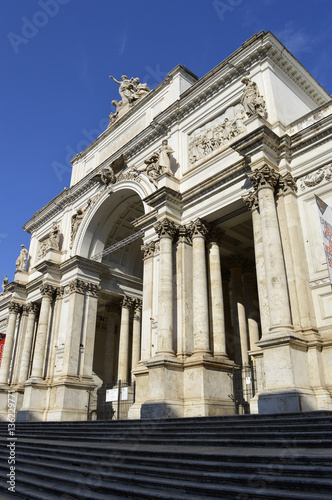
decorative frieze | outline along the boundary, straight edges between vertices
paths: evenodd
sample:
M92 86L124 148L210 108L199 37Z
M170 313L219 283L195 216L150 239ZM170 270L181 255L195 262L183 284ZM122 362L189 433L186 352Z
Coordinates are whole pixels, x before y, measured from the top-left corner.
M238 105L229 107L223 114L192 133L190 137L188 150L189 162L193 165L200 160L219 148L221 148L242 133L246 131L246 128L243 122L246 118L245 110L242 104L236 104Z
M297 181L300 191L304 191L308 188L314 187L324 181L331 181L332 177L332 164L328 164L300 178Z

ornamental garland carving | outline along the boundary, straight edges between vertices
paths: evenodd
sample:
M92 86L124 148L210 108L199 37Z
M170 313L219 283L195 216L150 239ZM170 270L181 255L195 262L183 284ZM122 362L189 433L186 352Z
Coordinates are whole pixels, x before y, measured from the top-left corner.
M235 107L231 106L221 115L212 121L192 133L190 137L188 152L189 160L192 166L193 165L214 151L222 147L242 133L246 131L246 128L243 122L246 118L245 110L243 104L237 104Z
M325 180L329 182L332 178L332 164L328 164L318 169L317 170L298 179L297 183L301 191L303 191L307 188L313 187L319 184Z

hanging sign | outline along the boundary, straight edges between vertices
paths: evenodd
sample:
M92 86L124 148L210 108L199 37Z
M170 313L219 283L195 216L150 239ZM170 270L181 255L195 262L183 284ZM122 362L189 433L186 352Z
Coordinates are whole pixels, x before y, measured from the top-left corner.
M123 389L122 387L122 400L128 400L128 387L124 387Z
M0 367L1 365L3 352L4 346L6 335L4 333L0 333Z
M323 235L323 239L324 247L331 285L332 285L332 210L325 202L315 195L316 199L317 206L319 211L320 222Z
M112 389L106 390L106 402L114 402L118 400L118 388L114 389Z

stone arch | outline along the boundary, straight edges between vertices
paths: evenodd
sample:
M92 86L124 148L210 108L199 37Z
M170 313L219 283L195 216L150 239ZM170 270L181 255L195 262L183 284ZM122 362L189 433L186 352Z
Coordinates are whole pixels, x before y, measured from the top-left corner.
M150 209L143 200L149 194L144 187L137 183L129 180L125 180L113 184L111 190L107 188L97 201L93 205L84 218L78 232L73 250L73 255L79 255L86 258L91 258L105 249L106 242L119 219L125 211L126 206L130 209L124 222L129 223L130 217L135 218L130 214L134 212L134 205L141 205L141 215L148 212ZM132 226L132 234L136 231ZM113 238L117 238L116 233Z

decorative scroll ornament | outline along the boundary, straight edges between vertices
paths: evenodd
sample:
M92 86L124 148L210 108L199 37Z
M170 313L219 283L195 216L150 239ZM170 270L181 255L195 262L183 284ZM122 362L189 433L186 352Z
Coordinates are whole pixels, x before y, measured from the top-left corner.
M161 221L156 223L154 226L154 228L159 237L159 238L166 237L174 238L176 233L176 227L173 221L170 220L166 218Z
M222 147L240 134L246 131L246 128L243 122L246 118L246 115L242 104L239 104L233 107L229 107L223 114L194 132L191 134L188 150L189 160L192 165L216 150Z
M298 179L298 184L301 191L303 191L307 188L313 187L319 184L325 180L329 182L332 178L332 164L327 164L329 165L324 166L309 174Z
M265 164L261 167L248 174L248 177L256 189L263 187L270 187L274 189L275 185L276 186L280 176L274 169Z

